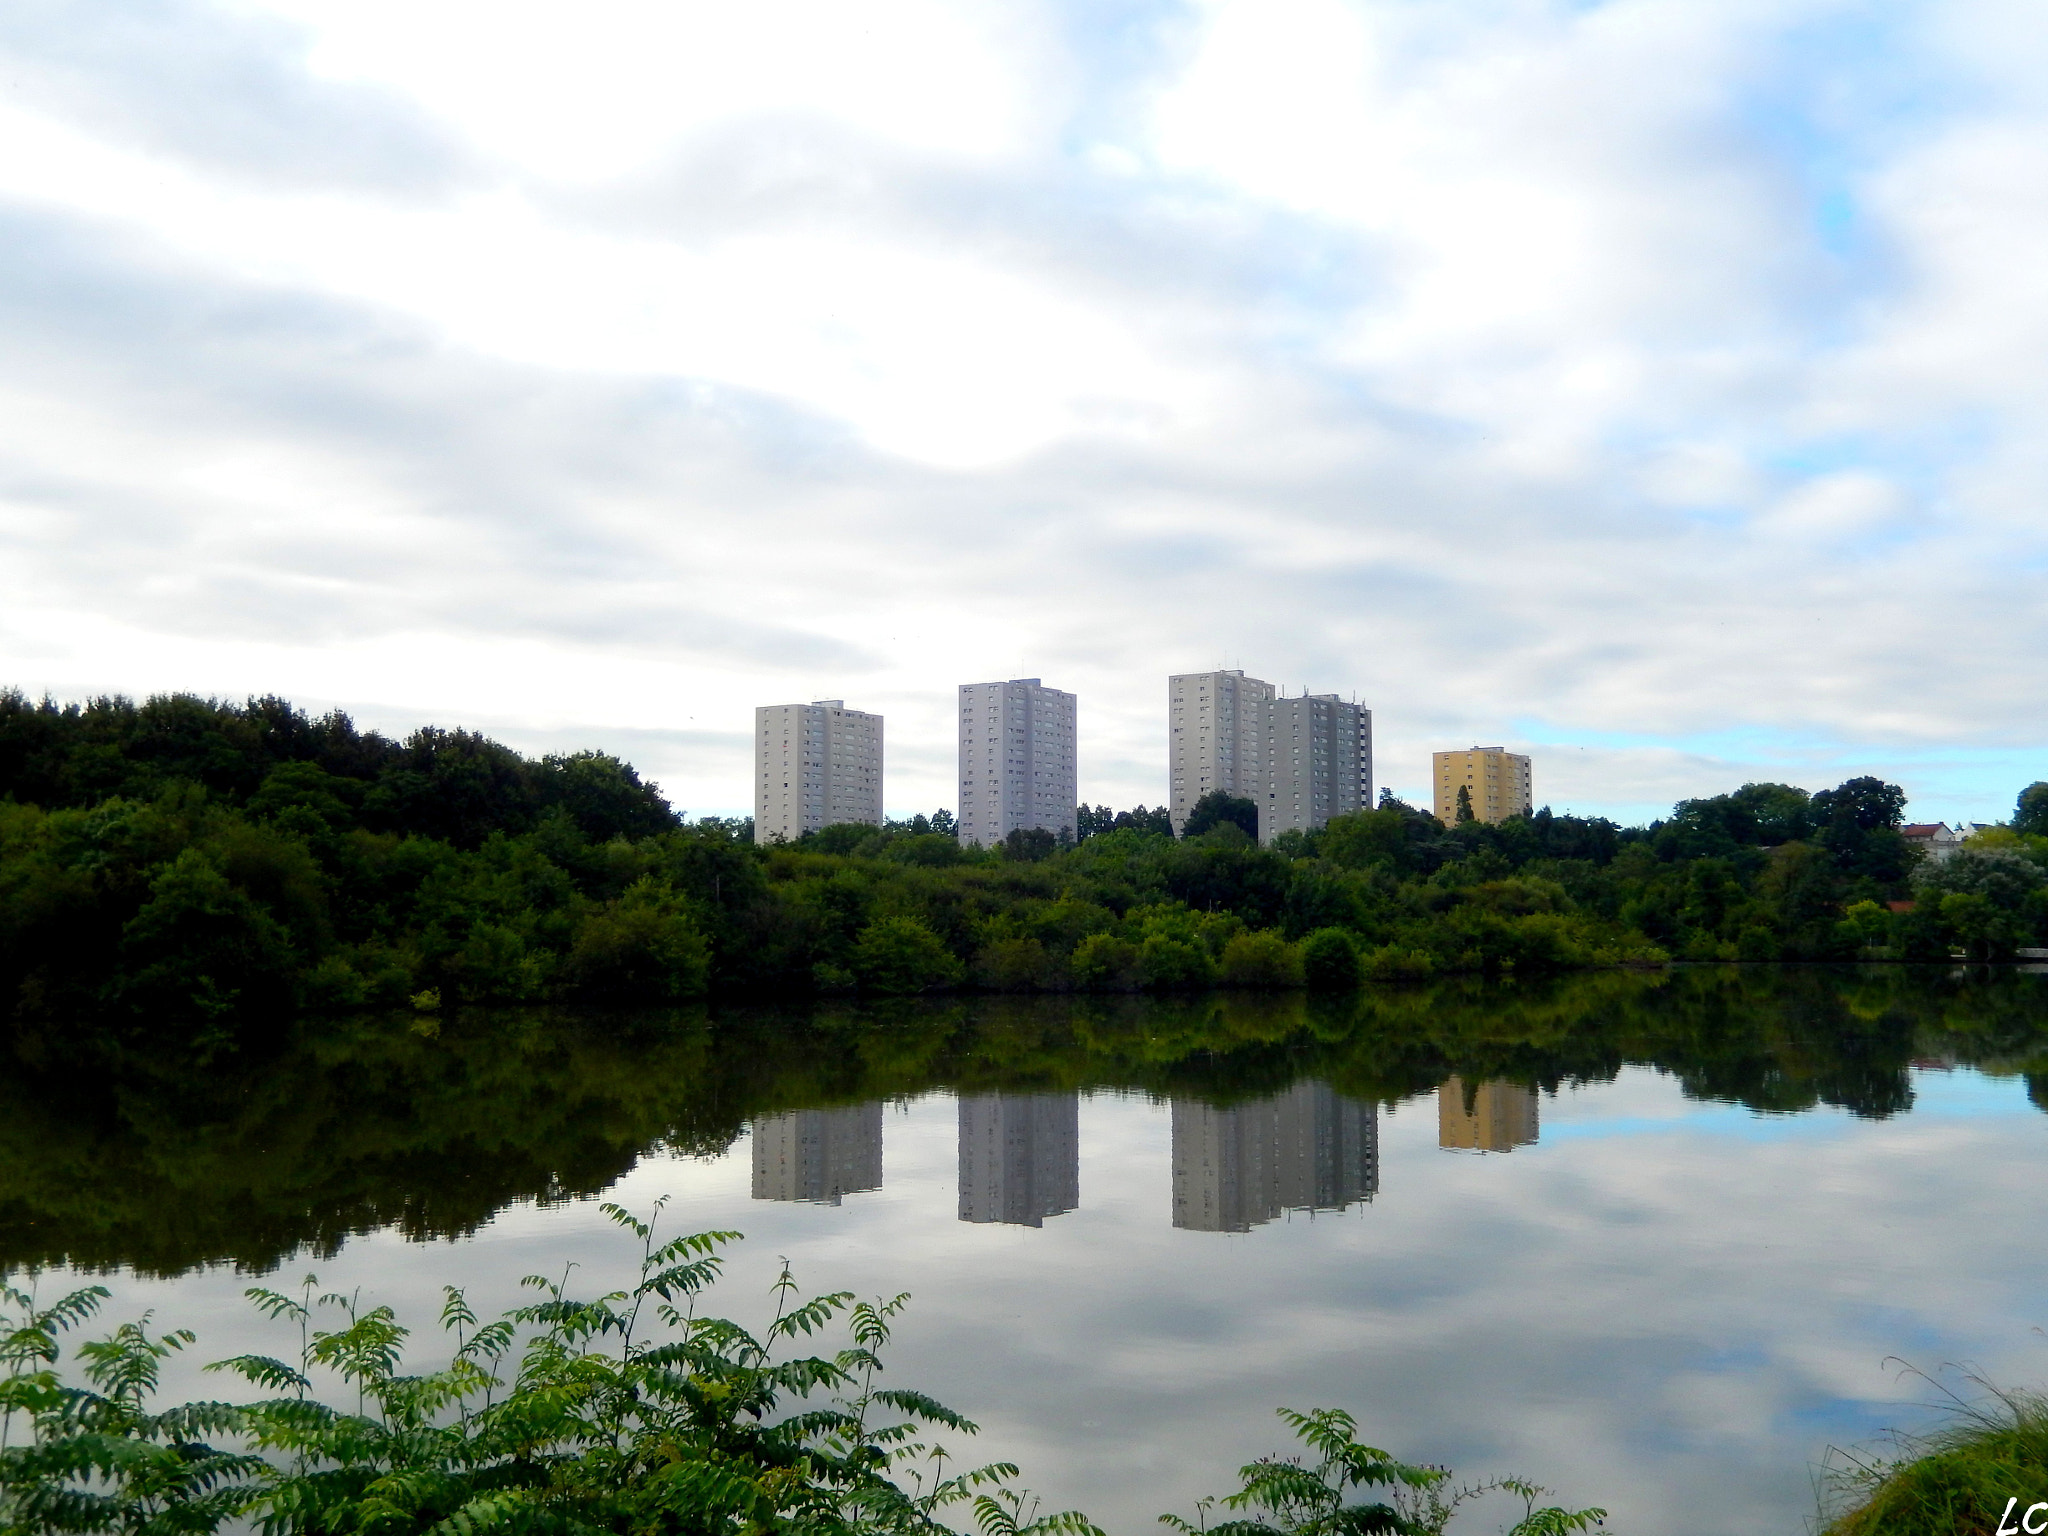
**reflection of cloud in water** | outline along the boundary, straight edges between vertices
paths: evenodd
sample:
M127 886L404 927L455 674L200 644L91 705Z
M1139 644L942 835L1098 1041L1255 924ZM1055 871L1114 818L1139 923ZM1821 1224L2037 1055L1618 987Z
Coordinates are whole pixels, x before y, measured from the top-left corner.
M1325 1083L1304 1080L1282 1094L1221 1109L1185 1098L1172 1101L1173 1226L1192 1230L1245 1232L1290 1210L1339 1210L1357 1201L1371 1199L1379 1183L1377 1107L1339 1096Z

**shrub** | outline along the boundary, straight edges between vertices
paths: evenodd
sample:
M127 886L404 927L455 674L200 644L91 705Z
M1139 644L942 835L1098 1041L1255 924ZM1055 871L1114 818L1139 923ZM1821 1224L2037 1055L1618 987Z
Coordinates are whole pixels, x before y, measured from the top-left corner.
M1158 933L1147 935L1138 952L1138 973L1141 984L1150 990L1172 990L1200 988L1213 984L1216 968L1205 952L1197 944Z
M571 986L585 996L610 1000L668 1001L701 995L709 984L710 948L683 899L663 882L643 875L616 901L582 919L565 964Z
M1304 980L1311 989L1330 991L1348 990L1357 987L1361 978L1360 961L1356 942L1348 930L1327 926L1317 930L1304 941L1302 952Z
M932 930L919 919L898 916L881 919L865 927L854 947L852 970L864 990L885 995L910 994L959 984L966 969Z
M1237 934L1227 942L1220 959L1219 978L1223 985L1231 987L1273 989L1301 986L1303 979L1302 951L1274 930L1263 930L1258 932Z
M1364 967L1367 978L1376 982L1399 982L1421 980L1433 974L1436 968L1433 957L1425 950L1405 948L1390 944L1376 949L1366 958Z
M1040 939L1030 937L1013 937L994 941L983 948L977 958L976 977L978 984L989 990L1005 992L1022 992L1048 989L1053 986L1058 971Z
M1135 990L1140 981L1139 952L1136 946L1110 933L1095 933L1086 937L1077 945L1069 964L1070 973L1078 986L1090 990Z

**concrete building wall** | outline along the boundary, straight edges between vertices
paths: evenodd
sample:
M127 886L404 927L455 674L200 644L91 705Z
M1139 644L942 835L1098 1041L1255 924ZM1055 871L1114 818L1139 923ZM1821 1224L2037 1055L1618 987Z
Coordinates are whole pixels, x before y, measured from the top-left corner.
M1432 784L1435 815L1448 826L1455 822L1458 788L1469 788L1474 819L1496 824L1518 815L1529 816L1534 810L1531 758L1494 747L1475 746L1463 751L1441 751L1432 754Z
M1373 802L1371 711L1330 694L1275 698L1265 706L1270 723L1266 731L1268 766L1260 802L1260 839L1265 843L1289 829L1310 830L1324 826L1331 818L1371 808Z
M1203 796L1215 790L1262 800L1268 784L1267 733L1272 726L1268 707L1277 692L1272 684L1247 676L1239 669L1169 676L1168 683L1169 771L1169 815L1175 834L1179 836L1191 811Z
M958 1103L958 1219L972 1223L1000 1223L1042 1226L1044 1219L1078 1208L1078 1092L1059 1094L987 1094L962 1096Z
M1038 678L965 685L959 688L959 838L963 845L994 846L1018 828L1039 828L1073 837L1078 827L1077 702L1075 695L1043 686Z
M882 825L884 737L882 716L845 708L842 699L756 708L755 842L790 841L824 826L848 823Z
M882 1187L882 1104L878 1101L844 1108L805 1110L763 1117L752 1125L752 1199L795 1201L838 1205L845 1193L876 1190Z

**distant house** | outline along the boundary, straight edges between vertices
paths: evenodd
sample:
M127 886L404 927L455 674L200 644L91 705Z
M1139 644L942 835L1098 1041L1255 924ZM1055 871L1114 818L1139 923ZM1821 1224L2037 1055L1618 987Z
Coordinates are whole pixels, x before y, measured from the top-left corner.
M1910 845L1923 851L1931 860L1941 861L1953 854L1962 844L1966 832L1961 828L1952 828L1940 822L1931 824L1910 824L1901 828L1902 835Z

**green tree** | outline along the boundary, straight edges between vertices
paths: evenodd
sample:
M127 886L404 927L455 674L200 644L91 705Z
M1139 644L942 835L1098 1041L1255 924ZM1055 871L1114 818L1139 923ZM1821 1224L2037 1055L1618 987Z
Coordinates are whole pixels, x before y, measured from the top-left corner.
M2035 782L2020 792L2011 826L2015 832L2033 836L2048 836L2048 782Z
M1473 822L1475 818L1469 785L1461 785L1458 791L1454 819L1460 825Z
M1218 978L1222 985L1230 987L1266 989L1297 987L1303 984L1303 959L1299 947L1289 943L1281 933L1271 929L1237 934L1226 943L1218 962Z
M1259 832L1257 807L1254 801L1246 797L1234 796L1225 791L1216 790L1203 795L1192 808L1182 828L1182 838L1196 838L1222 824L1236 825L1249 838L1256 841Z
M1312 932L1303 944L1304 980L1310 988L1323 991L1341 991L1355 989L1362 978L1357 944L1348 930L1338 927L1325 927Z
M865 927L853 949L852 969L864 990L885 995L911 994L959 984L965 973L965 968L927 924L909 916L884 917Z
M711 950L684 898L653 876L642 876L617 900L585 916L578 926L565 964L569 984L582 995L612 1001L670 1001L702 995L708 985Z

